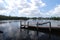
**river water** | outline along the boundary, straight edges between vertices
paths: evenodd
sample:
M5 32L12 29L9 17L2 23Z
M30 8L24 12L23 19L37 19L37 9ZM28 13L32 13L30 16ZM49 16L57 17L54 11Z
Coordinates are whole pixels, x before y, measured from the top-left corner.
M51 26L54 27L60 27L60 21L52 20L26 20L28 21L18 20L4 20L0 21L0 31L3 31L3 33L0 33L0 40L50 40L48 39L53 40L60 40L60 36L52 35L51 34L51 38L49 38L49 34L41 32L39 32L38 36L36 31L33 31L24 29L20 29L20 21L22 21L22 24L24 24L24 21L26 25L27 23L26 22L30 21L29 22L29 25L36 26L36 23L39 22L39 23L48 22L50 21L51 22ZM39 25L42 27L49 27L49 24L44 24L46 25ZM28 31L29 31L29 32L28 33Z

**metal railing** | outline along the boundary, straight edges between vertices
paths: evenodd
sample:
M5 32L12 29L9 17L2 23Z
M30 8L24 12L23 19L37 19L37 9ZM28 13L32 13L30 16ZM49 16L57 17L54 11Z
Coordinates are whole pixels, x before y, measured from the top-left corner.
M50 22L38 23L37 21L37 28L39 24L40 25L43 25L49 23L49 30L51 33L51 22Z
M36 26L37 24L37 38L39 36L38 33L39 35L38 29L39 25L49 24L49 40L51 37L51 22L49 22L39 23L37 22ZM20 27L22 27L22 21L20 21ZM29 22L28 21L26 26L29 26ZM28 29L27 34L29 34L29 30ZM24 25L24 27L25 27L25 26Z
M51 22L49 22L39 23L37 22L36 26L37 24L37 36L38 34L38 25L43 25L49 23L49 40L51 37Z

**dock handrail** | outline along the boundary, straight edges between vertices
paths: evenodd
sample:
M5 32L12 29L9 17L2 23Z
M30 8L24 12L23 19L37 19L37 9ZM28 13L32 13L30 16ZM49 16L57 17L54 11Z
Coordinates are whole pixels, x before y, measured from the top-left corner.
M37 21L37 31L38 29L38 25L43 25L49 23L49 38L51 38L51 22L50 22L38 23ZM38 30L37 33L38 35Z
M37 31L38 29L38 25L43 25L49 23L49 38L51 38L51 22L50 22L38 23L37 21ZM37 33L38 35L38 30Z
M49 23L49 38L51 38L51 22L50 21L48 22L41 23L37 22L36 27L37 25L36 29L37 27L37 38L39 35L38 36L38 31L39 27L38 29L39 25L43 25ZM25 29L26 26L30 27L29 24L29 22L27 22L27 25L22 25L22 21L20 21L20 27L24 26ZM29 31L26 32L29 33Z
M46 22L42 23L38 23L35 25L43 25L49 23L49 30L51 33L51 22Z

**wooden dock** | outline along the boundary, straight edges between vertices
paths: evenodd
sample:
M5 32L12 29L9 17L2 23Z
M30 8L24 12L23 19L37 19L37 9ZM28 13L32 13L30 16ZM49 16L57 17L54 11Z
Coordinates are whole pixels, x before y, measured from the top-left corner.
M48 33L55 35L60 36L60 27L51 27L51 24L50 22L40 23L42 24L38 23L37 24L37 26L30 26L28 21L27 25L22 25L21 23L21 29L25 29L35 31L41 32ZM38 25L42 25L47 23L49 23L50 24L49 27L39 27ZM23 26L23 27L22 28L22 26ZM27 27L26 28L26 26L27 26Z
M54 27L52 27L51 30L51 34L58 35L60 36L60 28ZM38 31L40 32L49 33L50 31L49 32L49 27L38 27ZM37 31L37 27L35 26L28 26L27 28L25 27L21 27L21 29L25 29L35 31Z

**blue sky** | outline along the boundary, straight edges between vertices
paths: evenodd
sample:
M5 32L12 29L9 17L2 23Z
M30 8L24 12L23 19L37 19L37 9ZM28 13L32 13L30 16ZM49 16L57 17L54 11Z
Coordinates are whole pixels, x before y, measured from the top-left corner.
M0 0L0 15L5 15L10 16L8 15L12 16L16 16L23 17L21 16L26 17L49 17L53 16L60 17L60 0Z
M46 3L47 6L43 8L45 12L46 12L52 9L58 5L60 5L60 0L41 0L45 3Z

